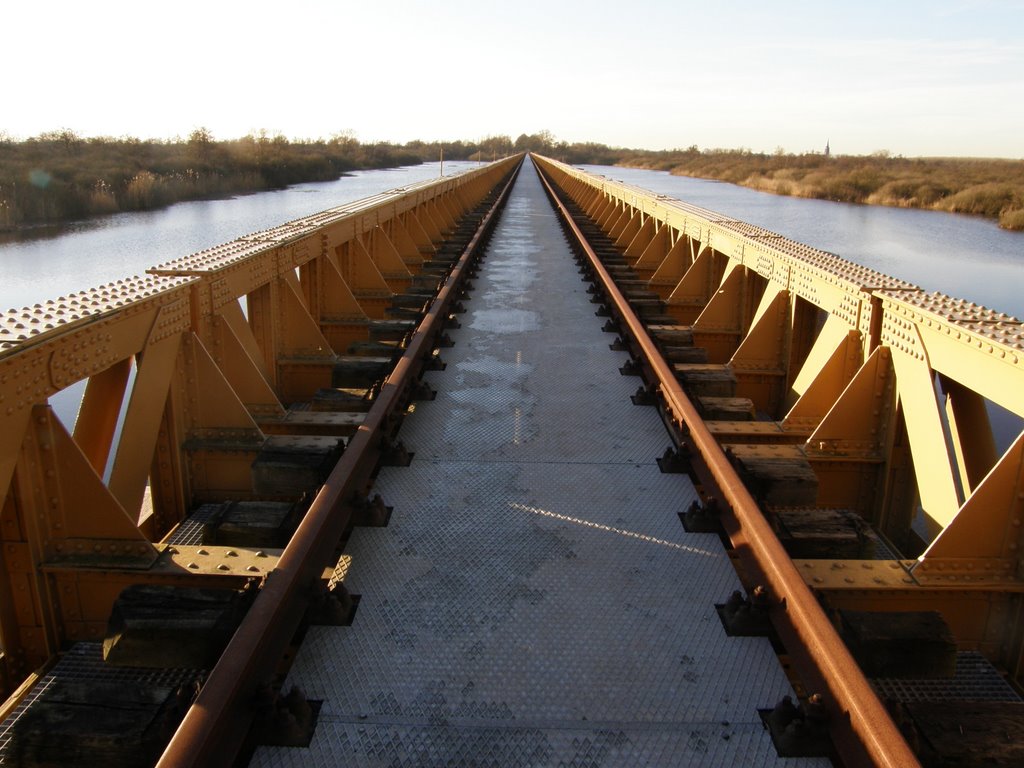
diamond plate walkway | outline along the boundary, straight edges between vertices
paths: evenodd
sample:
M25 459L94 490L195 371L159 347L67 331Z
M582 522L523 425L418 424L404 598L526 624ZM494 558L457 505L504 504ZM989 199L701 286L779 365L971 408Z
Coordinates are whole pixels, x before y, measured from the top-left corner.
M626 354L612 351L532 166L526 163L495 234L452 349L443 349L447 370L427 375L438 399L417 405L400 435L415 457L410 467L383 469L375 487L395 510L388 528L357 530L349 543L348 589L363 596L352 627L311 627L288 678L310 698L324 701L311 747L257 749L251 766L812 766L827 761L778 758L756 712L792 692L767 639L726 637L713 607L740 585L716 535L685 533L677 516L696 496L686 476L660 474L655 460L671 443L654 409L630 404L638 380L618 374Z

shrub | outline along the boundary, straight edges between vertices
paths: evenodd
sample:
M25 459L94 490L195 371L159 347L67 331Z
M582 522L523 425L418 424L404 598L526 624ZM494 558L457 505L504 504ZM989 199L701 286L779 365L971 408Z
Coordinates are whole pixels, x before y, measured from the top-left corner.
M1009 209L1002 212L999 217L999 226L1009 230L1020 231L1024 231L1024 208L1017 208L1015 209Z
M693 147L686 151L678 150L646 154L639 151L623 152L621 163L636 167L661 167L672 164L672 174L729 181L763 191L805 197L973 213L1017 221L1017 210L1024 208L1024 162L998 159L952 158L903 158L881 153L867 157L835 156L829 158L813 153L790 155L778 151L770 155L753 153L748 150L697 150Z
M915 192L914 196L917 201L917 205L921 207L931 207L941 199L949 194L951 190L947 187L941 187L931 183L924 183L919 186Z
M1015 206L1017 194L1013 185L994 182L989 182L968 187L940 201L937 207L954 212L981 214L994 217L998 216L1005 210Z
M143 171L132 178L128 183L124 198L126 208L130 210L145 210L158 206L160 194L159 190L160 184L159 178L154 174L148 171Z
M898 179L887 182L869 196L867 203L897 206L912 205L916 202L918 185L914 180L906 179Z

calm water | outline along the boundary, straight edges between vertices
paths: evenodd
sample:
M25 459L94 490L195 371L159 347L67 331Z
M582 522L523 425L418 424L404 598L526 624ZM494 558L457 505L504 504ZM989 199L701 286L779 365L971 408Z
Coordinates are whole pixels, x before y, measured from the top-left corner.
M720 182L672 176L662 172L585 165L586 170L686 201L758 225L914 283L1024 318L1024 233L1004 232L990 220L944 213L846 204L771 195ZM396 169L359 172L332 182L301 184L284 190L251 194L224 200L185 202L158 211L122 214L70 225L49 236L0 244L0 309L18 308L143 272L147 268L299 217L417 181L438 177L438 163ZM446 162L446 176L474 167L475 163Z
M403 168L357 172L334 181L296 185L284 190L256 193L222 200L183 202L158 211L122 214L76 223L49 232L44 236L0 243L0 311L28 306L64 295L142 273L148 268L308 214L416 182L439 177L438 162ZM49 398L58 418L71 429L86 386L82 381ZM445 162L444 176L454 175L478 165L466 162Z
M948 213L848 204L772 195L721 182L675 176L662 172L584 165L585 170L695 204L771 230L928 289L975 302L1019 318L1024 317L1024 233L1001 230L992 220Z
M668 173L598 166L584 166L589 171L713 210L763 227L913 283L928 291L937 291L968 300L1024 319L1024 233L1001 230L992 220L938 212L848 204L772 195L721 182L672 176ZM990 403L988 408L998 451L1005 451L1024 428L1022 419Z
M672 176L663 172L591 166L587 170L693 203L769 229L935 291L970 300L1024 318L1024 233L1007 233L988 220L944 213L843 204L771 195L720 182ZM304 215L439 175L438 163L388 170L359 172L332 182L301 184L288 189L219 200L181 203L159 211L125 214L73 224L47 236L0 244L0 309L18 308L143 272L147 268ZM53 402L67 424L73 420L80 391L64 392ZM1019 421L1000 419L998 442L1003 445L1020 431ZM445 176L477 166L467 162L446 162Z
M0 310L19 308L144 272L147 268L325 209L439 175L438 162L395 169L356 172L335 181L296 185L284 190L256 193L223 200L184 202L157 211L121 214L72 224L49 236L0 244ZM445 162L444 175L454 175L477 165L469 162Z

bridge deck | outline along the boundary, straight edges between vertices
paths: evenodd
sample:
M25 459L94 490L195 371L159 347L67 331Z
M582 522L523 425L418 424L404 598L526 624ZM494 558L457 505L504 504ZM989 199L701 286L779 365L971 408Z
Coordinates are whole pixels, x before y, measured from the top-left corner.
M686 476L661 474L654 460L670 443L654 408L637 408L628 400L638 381L618 374L626 353L612 352L539 182L529 166L521 175L487 254L452 349L443 350L448 369L427 375L438 399L418 405L403 427L402 440L416 455L410 467L384 469L374 487L395 510L388 528L356 530L346 550L351 559L344 583L362 598L352 627L309 629L288 679L323 706L310 749L261 747L251 766L372 765L820 765L827 761L778 759L756 712L792 691L767 639L726 637L713 607L740 585L716 535L685 533L676 514L696 496Z

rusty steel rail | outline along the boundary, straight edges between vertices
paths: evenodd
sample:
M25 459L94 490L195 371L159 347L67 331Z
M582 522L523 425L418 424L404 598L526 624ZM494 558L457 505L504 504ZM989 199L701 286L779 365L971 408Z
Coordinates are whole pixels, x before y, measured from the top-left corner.
M644 326L587 241L553 187L538 166L538 171L551 199L588 260L613 311L628 330L655 377L666 408L686 440L697 453L731 509L723 510L723 523L739 555L757 571L773 600L771 620L806 685L820 687L830 716L830 730L834 744L845 765L908 768L921 765L793 563L758 506L696 410Z
M469 265L494 226L518 172L517 167L462 254L398 362L386 380L365 419L320 490L262 589L156 765L160 768L230 765L244 742L254 714L254 703L259 687L270 680L300 622L309 598L351 520L351 498L366 484L378 460L386 426L430 351Z

